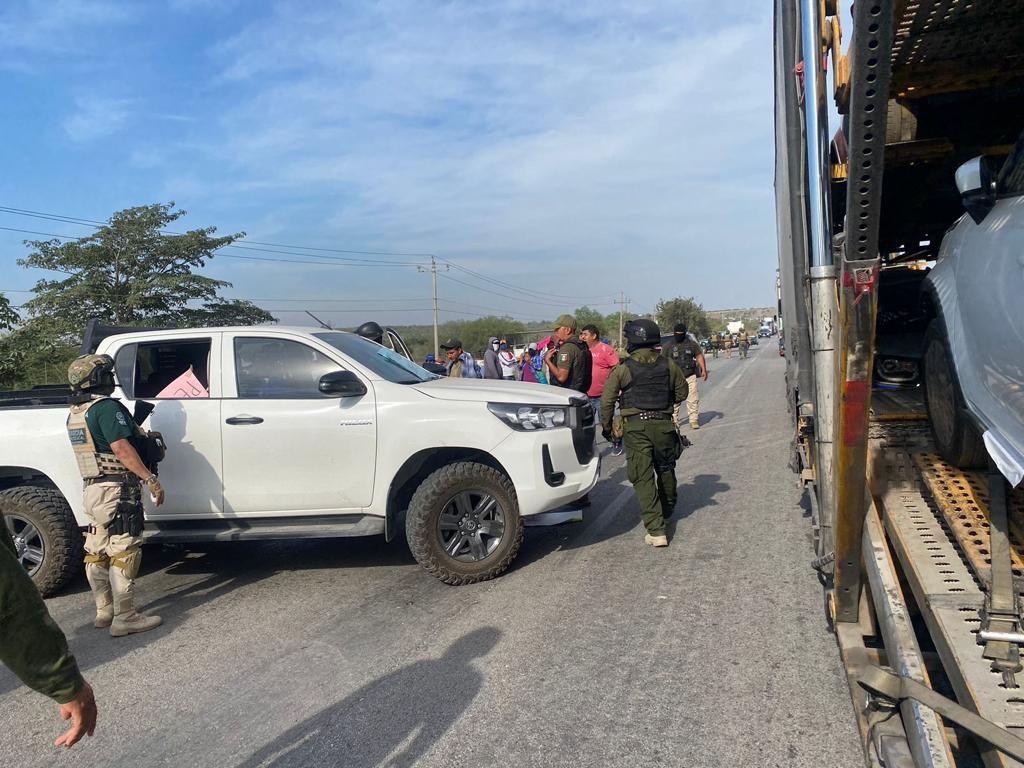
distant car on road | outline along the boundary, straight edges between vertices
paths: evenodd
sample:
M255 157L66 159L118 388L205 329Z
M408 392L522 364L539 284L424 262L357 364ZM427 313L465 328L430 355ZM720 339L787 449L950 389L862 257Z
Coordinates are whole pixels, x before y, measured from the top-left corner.
M941 244L938 261L924 282L926 305L931 317L924 343L924 375L928 412L937 448L946 460L961 467L982 466L990 454L1010 481L1019 482L1024 473L1024 324L1020 320L1021 299L1024 294L1024 133L1004 162L977 156L960 167L954 177L967 211L946 234Z
M757 336L760 338L769 338L772 334L771 328L767 326L761 326L758 330Z

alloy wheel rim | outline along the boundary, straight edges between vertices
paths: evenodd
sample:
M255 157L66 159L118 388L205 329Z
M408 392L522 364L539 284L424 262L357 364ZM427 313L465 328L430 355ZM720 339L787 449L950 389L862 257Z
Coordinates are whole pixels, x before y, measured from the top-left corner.
M40 531L30 520L15 514L5 514L6 525L14 543L16 557L30 576L34 576L41 568L45 555L45 542Z
M499 545L505 533L505 515L501 506L493 495L485 491L467 490L455 494L444 506L439 517L437 530L439 543L448 557L461 562L479 562L491 555Z

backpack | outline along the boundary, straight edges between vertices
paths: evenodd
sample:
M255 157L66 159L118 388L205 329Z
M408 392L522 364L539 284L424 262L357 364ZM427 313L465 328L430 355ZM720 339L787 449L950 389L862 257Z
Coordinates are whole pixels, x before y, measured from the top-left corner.
M592 384L593 361L592 353L586 343L579 340L572 340L566 343L573 343L579 348L580 352L575 361L567 386L584 394L588 392Z

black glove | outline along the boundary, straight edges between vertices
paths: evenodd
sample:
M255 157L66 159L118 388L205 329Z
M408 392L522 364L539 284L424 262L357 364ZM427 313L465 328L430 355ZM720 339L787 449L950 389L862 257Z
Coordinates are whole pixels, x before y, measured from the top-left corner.
M602 436L608 443L613 442L613 436L612 432L610 428L602 428Z

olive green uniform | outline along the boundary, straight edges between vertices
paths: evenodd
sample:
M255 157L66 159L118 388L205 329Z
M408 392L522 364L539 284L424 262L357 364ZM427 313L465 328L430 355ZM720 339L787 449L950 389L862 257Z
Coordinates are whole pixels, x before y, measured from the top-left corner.
M667 418L645 420L631 417L641 413L641 409L626 407L619 410L623 419L624 441L628 478L633 486L639 502L644 526L651 536L665 535L665 521L672 515L677 497L675 464L681 453L680 438L671 417L674 406L670 405L663 413ZM632 381L632 374L623 361L613 369L605 385L601 399L601 418L603 430L610 432L616 403L621 393ZM669 360L669 380L672 391L671 403L677 404L687 400L688 388L685 376L676 364ZM628 356L640 364L651 365L658 361L659 351L642 347Z
M65 636L50 616L42 599L16 555L16 550L3 517L0 513L0 661L28 686L62 704L72 701L85 684L75 660L69 651Z
M558 347L555 360L557 368L569 371L571 375L577 359L581 352L577 345L571 342L567 342Z

